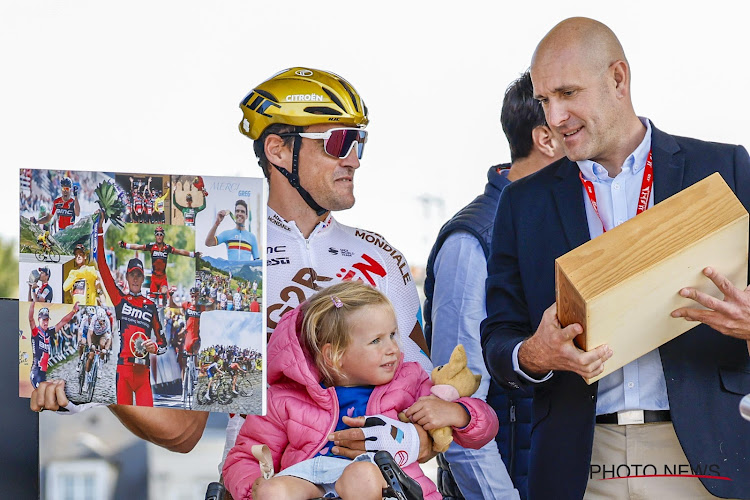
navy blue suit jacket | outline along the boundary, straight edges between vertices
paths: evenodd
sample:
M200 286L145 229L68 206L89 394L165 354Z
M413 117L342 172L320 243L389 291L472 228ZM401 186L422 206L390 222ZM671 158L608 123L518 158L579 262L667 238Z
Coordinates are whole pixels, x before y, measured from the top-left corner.
M517 344L535 332L544 311L555 302L554 260L590 239L577 163L563 158L535 174L514 182L503 191L497 214L487 278L487 318L482 325L482 342L486 364L493 378L508 387L528 385L512 368L512 351ZM674 428L693 470L718 464L720 474L733 480L701 479L713 495L737 498L750 498L750 424L741 418L738 408L741 397L750 392L750 362L746 342L725 336L705 325L700 325L661 347L660 351ZM557 372L547 381L535 386L529 478L529 499L579 499L583 497L589 474L598 384L587 385L579 375L571 372ZM712 143L668 135L652 127L652 145L654 172L654 199L657 203L718 171L746 208L750 208L750 159L744 147Z

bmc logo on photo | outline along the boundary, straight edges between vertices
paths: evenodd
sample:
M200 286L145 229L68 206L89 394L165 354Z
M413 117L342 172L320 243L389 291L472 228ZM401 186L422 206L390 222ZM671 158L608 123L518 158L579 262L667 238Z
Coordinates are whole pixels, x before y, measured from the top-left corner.
M131 306L126 302L124 302L122 310L122 315L132 318L145 320L146 322L150 322L152 318L152 314L150 312L135 308Z

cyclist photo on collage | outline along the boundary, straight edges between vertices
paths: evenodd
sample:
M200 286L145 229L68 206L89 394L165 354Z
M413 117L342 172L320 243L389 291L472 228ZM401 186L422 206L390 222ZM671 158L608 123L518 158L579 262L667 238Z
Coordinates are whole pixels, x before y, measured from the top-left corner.
M181 309L185 317L184 333L184 337L178 358L180 363L181 371L183 378L187 357L194 356L199 352L201 343L200 332L200 317L202 312L213 310L216 306L216 302L209 298L207 303L201 303L200 298L200 289L194 286L190 290L190 299L183 300L179 305L174 300L174 296L170 294L170 307Z
M182 212L185 227L186 226L195 226L196 217L198 213L205 209L206 205L206 199L204 195L201 206L196 207L193 206L193 197L191 193L187 193L185 196L185 200L186 206L180 205L177 200L177 192L175 191L172 199L174 206Z
M241 199L235 202L234 212L227 210L219 210L213 225L208 232L205 242L206 246L212 247L222 243L227 247L227 261L249 261L254 265L260 265L260 253L256 236L244 227L251 222L251 214L245 201ZM216 234L219 226L227 215L234 221L235 227Z
M159 223L165 223L166 201L169 195L170 189L170 185L168 181L164 192L160 194L157 189L154 194L154 204L155 218L154 222Z
M61 195L54 200L52 211L40 219L33 217L30 219L32 223L43 225L51 222L50 226L54 226L56 221L58 230L63 230L75 223L76 217L80 216L81 209L78 199L78 185L74 186L70 178L66 177L60 181L61 191Z
M155 301L158 306L163 307L166 299L169 288L166 271L168 258L169 254L172 254L194 258L200 257L200 252L194 252L176 248L164 242L165 234L165 229L161 226L157 226L154 230L154 234L155 242L144 244L128 243L124 241L120 240L118 244L122 248L133 250L144 250L149 252L151 256L152 268L151 281L149 291L150 298Z
M145 213L144 218L144 223L150 224L155 222L154 216L155 200L156 196L154 191L146 188L144 192L144 209Z
M112 329L109 316L103 307L96 307L96 311L92 318L90 318L89 329L87 340L87 344L89 352L86 363L86 371L89 373L94 356L93 345L95 350L100 350L103 357L106 359L108 351L111 347L112 341Z
M49 230L45 229L41 234L37 236L37 244L47 250L49 250L51 246L50 238L51 238Z
M70 271L63 284L63 290L70 293L71 303L80 303L88 306L101 305L99 298L102 295L100 275L97 269L94 265L86 265L88 258L88 252L84 245L79 243L75 247L74 252L74 269ZM68 303L68 298L65 296L65 302Z
M214 355L211 363L207 366L201 367L206 374L208 378L208 383L205 395L203 397L204 400L211 400L211 390L214 379L215 376L224 374L224 370L222 369L223 363L221 358L218 354Z
M142 223L144 218L144 198L142 193L138 191L143 183L140 179L136 180L132 177L130 177L130 193L131 191L130 200L130 222Z
M241 356L234 359L229 365L228 369L232 377L232 393L239 396L239 392L237 390L237 384L238 376L242 373L248 373L246 368L248 360ZM242 366L245 365L245 368Z
M77 344L79 361L76 370L80 371L84 363L86 349L89 343L88 340L88 332L91 324L93 324L96 312L95 306L86 306L80 310L76 333L77 333Z
M54 293L52 288L49 284L49 280L51 276L51 272L49 267L45 266L46 267L41 267L30 275L29 283L28 298L27 300L31 302L52 302Z
M126 277L129 292L125 295L117 285L107 264L104 252L97 253L97 262L102 272L102 280L115 309L120 331L120 352L118 358L116 390L117 394L117 405L133 405L133 398L137 406L153 406L153 395L150 383L150 365L149 354L163 354L167 351L166 341L161 330L158 311L155 303L143 295L141 290L145 277L143 264L139 258L130 259L127 266ZM97 246L101 249L105 248L102 225L105 217L101 213L98 220Z
M29 310L28 319L31 332L32 354L33 359L30 377L32 385L35 390L40 383L46 381L46 375L50 358L50 345L52 337L56 335L63 327L69 323L78 310L78 304L74 304L70 312L64 316L53 328L49 326L50 313L48 307L40 307L37 318L40 323L37 325L34 319L34 314L36 302L29 303Z

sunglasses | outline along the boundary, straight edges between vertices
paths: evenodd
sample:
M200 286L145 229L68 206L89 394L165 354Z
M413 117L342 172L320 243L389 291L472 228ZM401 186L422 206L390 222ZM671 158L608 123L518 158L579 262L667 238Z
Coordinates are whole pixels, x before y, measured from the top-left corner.
M290 133L278 134L283 137L299 136L305 138L323 140L325 152L331 156L342 159L347 157L356 143L357 147L357 155L358 159L362 158L364 146L367 140L367 131L356 128L334 128L325 132L317 133L310 133L306 132L298 133Z
M163 236L166 234L163 232L158 231L160 232L154 232L155 236Z

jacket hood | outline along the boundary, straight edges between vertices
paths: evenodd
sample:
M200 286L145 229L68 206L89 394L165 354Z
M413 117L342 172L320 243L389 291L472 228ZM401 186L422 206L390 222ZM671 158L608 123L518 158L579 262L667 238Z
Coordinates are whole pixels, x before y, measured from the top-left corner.
M310 353L303 346L303 342L300 338L303 318L300 306L284 315L274 331L268 343L267 381L269 385L293 382L304 386L313 399L320 402L329 400L331 396L320 384L321 376Z

